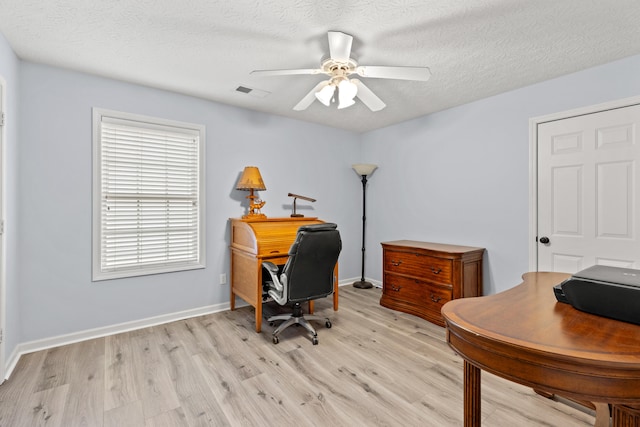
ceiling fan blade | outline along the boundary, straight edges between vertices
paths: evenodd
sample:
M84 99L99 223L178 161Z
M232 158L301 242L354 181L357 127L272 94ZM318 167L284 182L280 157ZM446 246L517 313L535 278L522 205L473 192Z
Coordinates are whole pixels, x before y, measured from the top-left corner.
M358 66L356 69L357 74L363 77L394 79L409 80L422 81L427 81L431 75L430 69L426 67L412 67L390 66Z
M350 58L353 36L340 32L333 31L329 31L328 35L330 54L331 59L338 62L347 62Z
M356 95L369 109L375 112L380 110L386 107L386 104L358 79L351 79L351 82L355 84L358 89Z
M264 76L269 76L292 75L311 75L323 73L323 69L283 69L279 70L255 70L250 73L251 75Z
M296 111L301 111L307 109L316 99L315 94L320 90L329 84L329 81L322 81L315 86L308 94L303 97L301 101L292 108Z

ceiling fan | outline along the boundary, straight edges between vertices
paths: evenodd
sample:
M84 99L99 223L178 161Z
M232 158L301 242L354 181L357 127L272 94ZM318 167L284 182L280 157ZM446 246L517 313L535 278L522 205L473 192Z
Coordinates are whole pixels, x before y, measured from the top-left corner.
M333 102L338 101L338 109L349 107L355 103L354 98L359 98L371 111L379 111L387 105L358 79L348 77L352 74L367 78L395 79L421 81L427 81L431 75L429 68L425 67L381 66L368 66L358 65L356 61L350 57L353 37L342 32L330 31L328 36L330 56L322 61L320 68L310 69L255 70L250 74L260 76L305 75L326 74L330 79L319 83L292 109L299 111L305 110L317 99L328 107Z

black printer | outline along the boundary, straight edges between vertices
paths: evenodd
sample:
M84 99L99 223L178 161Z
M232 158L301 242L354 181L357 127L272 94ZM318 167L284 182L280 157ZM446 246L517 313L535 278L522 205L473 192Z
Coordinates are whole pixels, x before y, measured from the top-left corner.
M640 270L624 268L596 265L580 271L553 288L558 301L570 304L576 309L593 314L611 318L640 325Z

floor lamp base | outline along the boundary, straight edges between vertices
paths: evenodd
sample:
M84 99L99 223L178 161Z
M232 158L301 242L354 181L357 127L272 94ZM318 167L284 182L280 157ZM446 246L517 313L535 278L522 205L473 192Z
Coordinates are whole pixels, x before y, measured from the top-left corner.
M362 280L361 281L357 281L353 283L353 287L361 289L369 289L373 287L372 283Z

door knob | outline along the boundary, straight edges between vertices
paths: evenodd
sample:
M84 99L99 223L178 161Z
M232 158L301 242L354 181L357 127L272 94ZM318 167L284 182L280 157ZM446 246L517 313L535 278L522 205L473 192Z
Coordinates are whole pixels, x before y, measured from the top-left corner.
M548 237L544 236L540 238L539 237L539 242L543 244L548 244L550 243L550 239Z

